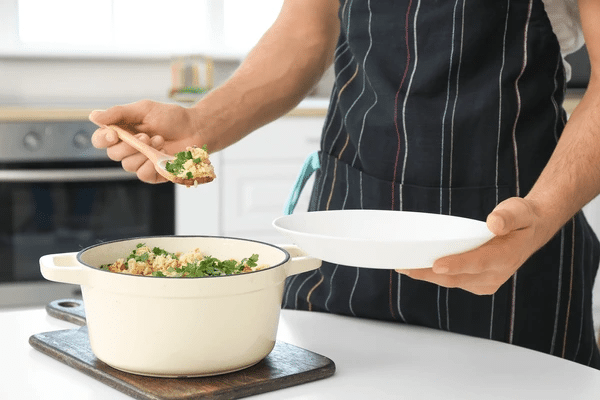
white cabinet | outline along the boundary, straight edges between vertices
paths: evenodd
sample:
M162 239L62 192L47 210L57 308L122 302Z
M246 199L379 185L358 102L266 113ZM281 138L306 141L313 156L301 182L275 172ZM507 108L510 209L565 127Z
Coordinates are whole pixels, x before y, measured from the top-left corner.
M176 191L176 233L180 235L198 234L203 235L216 235L247 238L274 243L288 243L289 239L282 236L272 227L272 221L283 214L283 209L306 157L311 153L319 149L320 137L325 117L323 108L313 113L293 113L277 120L259 129L237 143L222 151L211 155L211 160L215 166L217 179L211 183L193 188L178 187ZM306 211L308 204L308 198L312 188L313 176L306 186L296 208L297 211Z
M178 235L221 235L219 216L220 202L220 154L211 155L211 162L214 166L217 175L217 179L209 183L188 188L182 185L175 185L175 233Z
M221 168L223 177L222 196L222 224L223 234L228 236L245 237L272 242L280 242L284 239L271 225L273 220L282 215L285 204L304 161L307 156L319 148L319 141L323 123L323 117L285 117L262 128L224 151L222 155ZM304 197L310 193L311 187L305 187ZM299 204L297 210L306 209L306 205Z

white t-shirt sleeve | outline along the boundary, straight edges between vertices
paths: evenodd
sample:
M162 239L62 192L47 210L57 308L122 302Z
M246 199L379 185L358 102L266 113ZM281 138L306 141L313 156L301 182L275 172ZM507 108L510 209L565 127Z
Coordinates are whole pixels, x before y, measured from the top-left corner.
M550 20L554 32L558 39L565 69L567 81L571 79L571 68L565 59L566 56L580 49L585 44L584 40L577 0L543 0L546 12Z

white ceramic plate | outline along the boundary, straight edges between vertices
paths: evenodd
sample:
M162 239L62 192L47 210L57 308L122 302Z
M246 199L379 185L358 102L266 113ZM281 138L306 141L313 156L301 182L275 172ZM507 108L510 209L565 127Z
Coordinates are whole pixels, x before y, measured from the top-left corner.
M289 238L299 247L311 256L331 263L351 266L384 269L410 269L430 267L437 258L474 249L494 237L484 222L472 219L436 214L401 211L371 210L339 210L297 213L277 218L273 223L274 227Z

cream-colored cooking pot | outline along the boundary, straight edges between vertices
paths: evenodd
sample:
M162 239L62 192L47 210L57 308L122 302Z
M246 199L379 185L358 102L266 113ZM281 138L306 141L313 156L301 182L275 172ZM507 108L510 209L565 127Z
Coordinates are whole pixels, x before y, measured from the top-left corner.
M289 276L318 268L321 264L320 260L306 256L295 246L276 246L251 240L205 236L164 236L160 237L143 237L104 243L89 247L79 252L47 255L40 259L42 275L48 280L81 285L91 348L97 358L116 369L142 375L171 377L208 376L236 371L258 363L274 348L285 279ZM236 275L215 277L185 278L138 276L110 272L98 269L99 265L112 263L128 255L138 243L144 243L151 248L158 247L171 252L187 252L198 248L204 253L223 260L232 258L239 260L255 254L259 255L258 263L271 265L267 269Z

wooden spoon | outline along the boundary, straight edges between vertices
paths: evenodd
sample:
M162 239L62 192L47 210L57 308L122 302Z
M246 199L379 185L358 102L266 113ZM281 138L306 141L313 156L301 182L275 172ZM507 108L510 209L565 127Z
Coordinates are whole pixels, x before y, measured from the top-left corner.
M109 125L104 127L106 127L116 132L119 138L146 156L154 165L157 172L171 182L184 185L188 187L211 182L214 178L211 176L206 176L187 179L179 177L166 170L166 163L176 160L173 156L162 152L146 144L138 139L128 131L116 125Z

